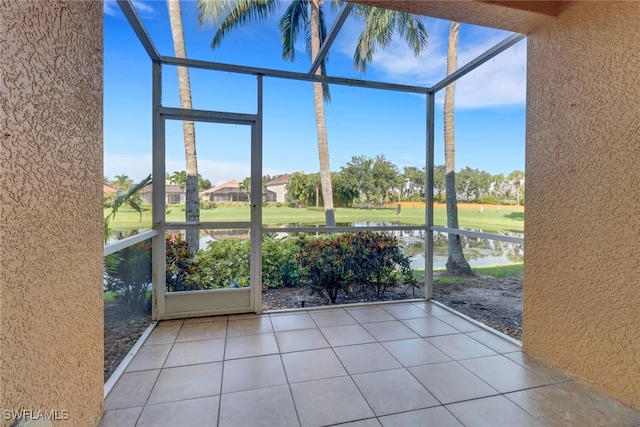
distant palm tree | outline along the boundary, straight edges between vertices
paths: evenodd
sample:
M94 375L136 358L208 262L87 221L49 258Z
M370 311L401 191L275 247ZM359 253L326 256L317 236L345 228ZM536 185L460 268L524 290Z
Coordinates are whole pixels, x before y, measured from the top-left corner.
M420 19L411 14L357 5L354 7L355 15L365 23L365 28L359 38L354 57L354 68L364 72L378 46L383 48L389 45L396 30L407 42L415 54L420 55L427 47L427 35L426 30ZM217 28L211 46L215 49L221 44L222 40L232 29L253 21L265 21L269 15L278 12L283 0L199 0L198 5L200 25L209 24ZM312 62L316 59L327 34L322 0L295 0L289 4L280 20L280 30L283 50L282 54L285 59L295 60L295 43L302 31L306 35L308 53ZM313 85L317 132L320 178L325 212L325 221L328 226L335 226L335 218L333 204L333 192L330 173L329 152L324 105L324 101L330 101L328 86L315 81ZM315 75L326 75L326 57L317 71ZM334 0L333 4L338 5L343 2Z
M198 184L198 173L195 134L195 127L193 121L183 121L183 127L186 167L185 194L185 222L198 222L200 215L200 206ZM181 15L180 0L167 0L170 22L175 54L177 58L186 58L186 53ZM181 108L192 109L190 82L188 68L178 66L178 73L179 92ZM195 252L199 245L199 230L195 229L186 231L186 240L189 250Z
M116 175L115 174L114 179L111 183L111 185L115 188L119 190L126 190L132 186L133 185L133 181L125 174L120 174L122 175Z
M447 228L459 229L455 180L455 149L454 114L455 82L448 84L445 90L444 111L445 168L446 176L446 196L447 218ZM446 265L447 273L458 275L473 275L471 268L464 255L459 235L448 233L448 257ZM457 70L457 50L459 27L459 22L451 22L448 39L447 62L447 76Z
M525 176L524 172L517 170L510 173L507 178L512 183L515 188L516 192L516 202L519 207L520 204L520 191L521 187L524 182Z

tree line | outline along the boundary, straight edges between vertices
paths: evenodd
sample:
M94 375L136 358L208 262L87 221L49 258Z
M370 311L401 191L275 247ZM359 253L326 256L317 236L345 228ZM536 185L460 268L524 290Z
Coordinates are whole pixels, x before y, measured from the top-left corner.
M360 204L365 206L403 201L424 201L426 194L426 169L407 165L401 169L382 155L371 157L362 155L354 157L337 172L330 173L333 186L333 201L336 206L346 207ZM458 200L467 203L503 204L520 205L524 203L523 193L525 177L524 172L517 170L506 175L502 174L493 175L482 170L465 167L456 173L455 186ZM289 202L297 206L307 207L312 206L323 206L320 177L318 173L302 174L292 177L287 186L287 197ZM434 170L434 200L443 204L446 198L446 174L444 165L435 165Z

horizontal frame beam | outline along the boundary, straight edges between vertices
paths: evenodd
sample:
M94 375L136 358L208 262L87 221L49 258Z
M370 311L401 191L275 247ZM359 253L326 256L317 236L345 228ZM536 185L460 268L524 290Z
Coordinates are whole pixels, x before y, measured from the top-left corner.
M230 72L241 74L260 75L267 77L306 81L315 81L333 84L358 87L413 93L418 93L427 94L430 90L425 87L372 81L347 78L314 75L310 76L306 73L293 72L266 68L239 65L199 60L161 56L159 62L168 65L181 66L219 71Z
M135 235L108 243L104 247L104 256L106 256L127 248L133 245L138 243L152 238L158 235L158 230L147 230Z
M157 110L163 119L189 121L223 123L228 124L251 125L257 121L257 115L251 114L222 112L166 107L161 107Z

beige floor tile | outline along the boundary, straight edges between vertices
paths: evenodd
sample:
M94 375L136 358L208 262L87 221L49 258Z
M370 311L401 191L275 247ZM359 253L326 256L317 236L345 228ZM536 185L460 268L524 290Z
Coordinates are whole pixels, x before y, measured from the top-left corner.
M446 408L448 410L467 427L544 427L544 424L503 396L494 396L485 398L447 405Z
M264 334L227 338L225 354L225 360L248 357L252 357L278 353L278 347L274 334L270 333L271 334Z
M142 411L143 407L135 407L133 408L119 409L105 412L98 426L99 427L135 427L139 416Z
M291 384L291 390L302 427L314 427L342 423L370 418L375 415L350 377L338 377L327 379Z
M505 397L509 399L551 427L570 426L587 426L628 427L640 425L640 412L621 404L613 399L598 393L575 381L574 381L506 394Z
M315 350L305 351L283 354L282 359L289 383L293 383L323 379L348 375L340 361L331 349L319 349Z
M146 402L158 377L160 370L148 370L146 371L124 373L119 379L105 400L104 405L105 412L109 410L143 406Z
M426 340L442 351L454 360L460 360L480 357L496 355L494 351L480 343L462 334L453 335L439 336L426 338Z
M177 337L176 342L181 342L199 340L203 340L225 338L227 326L226 322L217 321L215 322L208 322L184 324L181 329Z
M282 363L279 355L272 355L257 357L229 360L224 363L222 393L228 393L269 387L286 384L287 382Z
M449 311L437 306L430 302L414 302L413 305L429 314L429 315L438 317L441 316L451 315L453 313Z
M148 404L164 403L169 402L218 395L220 394L222 378L222 362L184 366L164 369L162 370L150 395L148 400Z
M417 334L398 320L388 321L371 323L367 323L362 325L377 341L388 341L405 339L418 338Z
M171 344L161 344L159 345L145 345L141 347L129 365L126 370L128 372L162 368L172 346Z
M381 344L405 367L452 361L449 357L422 338L385 342Z
M316 311L310 312L310 315L313 319L319 328L320 327L340 326L345 325L356 324L357 322L346 310L342 309L337 309L333 310L326 310Z
M376 340L360 325L355 324L353 325L349 325L319 328L331 346L333 347L375 342Z
M164 365L165 368L188 365L215 362L223 360L225 345L225 339L214 339L212 340L177 342L174 344L170 352Z
M161 327L174 326L178 325L180 326L184 323L184 319L175 319L171 320L164 320L159 322L158 326Z
M199 323L212 322L224 322L226 323L228 319L228 315L221 315L217 316L200 317L185 319L184 321L184 325L191 324Z
M419 309L414 305L410 303L401 303L397 304L386 304L379 306L383 309L389 313L397 319L407 319L414 318L429 317L430 315L423 310Z
M498 394L498 392L483 381L456 362L450 362L438 364L418 366L408 369L441 403L446 404L484 397Z
M216 426L218 416L219 396L206 397L151 405L147 405L141 414L140 419L136 427L160 427L191 426Z
M271 317L271 321L274 331L277 332L306 329L316 328L316 324L307 313L296 313L296 314L273 316Z
M369 404L377 416L385 415L430 407L439 405L439 403L405 368L400 369L361 374L353 376L354 381Z
M316 349L329 347L329 344L320 331L316 328L312 329L293 331L279 332L275 334L278 344L281 353Z
M242 318L237 320L234 318L230 317L227 326L227 338L231 337L253 335L269 333L273 333L273 330L269 316L255 316L248 318Z
M456 315L452 315L446 316L440 316L437 318L455 328L461 332L481 331L482 329L481 327L467 320Z
M339 427L381 427L381 423L379 422L377 418L367 418L369 419L362 420L346 423L340 424Z
M543 363L529 356L521 351L504 354L504 356L535 373L545 378L548 383L551 384L571 381L571 378L549 367Z
M441 406L430 408L407 412L380 417L380 421L383 427L464 427L448 410Z
M348 313L355 318L359 323L365 323L387 321L396 320L388 312L377 306L372 307L360 308L347 309Z
M351 375L363 373L399 368L401 367L400 363L379 343L354 345L334 348L334 350L340 360Z
M434 317L426 317L424 318L418 318L401 320L403 323L415 332L422 337L428 337L442 335L458 334L460 331Z
M527 369L507 358L500 355L485 357L460 361L462 365L493 387L502 393L505 393L549 384L547 379Z
M521 347L510 342L488 331L475 331L467 333L467 337L468 336L476 340L490 348L495 351L499 353L507 353L512 352L521 351Z
M181 328L182 324L175 323L171 323L167 324L163 322L156 326L143 345L172 344L175 340Z
M268 388L221 395L219 427L272 427L276 426L280 427L299 426L298 420L289 389L286 385Z

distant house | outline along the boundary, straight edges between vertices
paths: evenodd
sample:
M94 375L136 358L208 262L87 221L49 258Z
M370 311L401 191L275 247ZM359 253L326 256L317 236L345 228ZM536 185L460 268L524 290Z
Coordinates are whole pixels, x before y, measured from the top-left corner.
M167 205L172 204L186 204L186 195L184 189L180 189L177 185L173 184L166 180L165 181L165 202ZM152 184L146 186L142 189L141 196L143 203L152 203Z
M103 184L103 201L105 202L109 201L113 201L116 196L118 192L119 191L115 188L109 185L105 184Z
M287 189L287 185L291 179L295 176L299 174L299 172L294 172L294 173L285 175L266 183L265 187L267 195L267 201L272 201L284 203L286 202Z
M230 180L207 190L201 193L201 200L206 201L226 202L227 201L249 201L248 195L245 192L240 190L240 183L236 180Z

